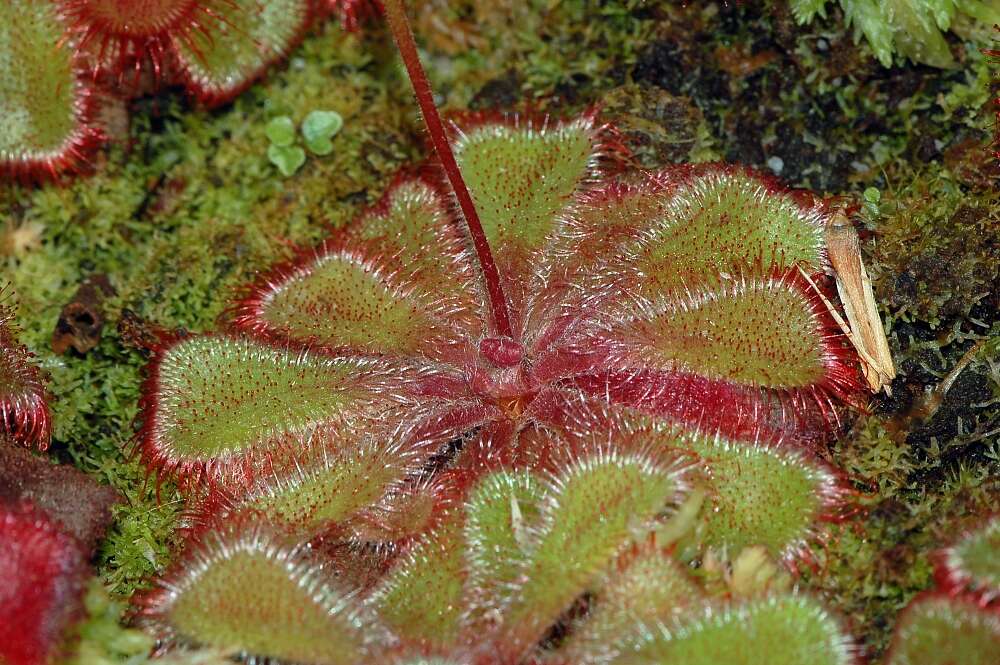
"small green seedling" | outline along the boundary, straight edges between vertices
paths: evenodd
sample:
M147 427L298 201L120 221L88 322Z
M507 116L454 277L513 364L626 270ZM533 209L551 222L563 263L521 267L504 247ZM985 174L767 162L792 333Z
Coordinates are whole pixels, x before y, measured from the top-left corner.
M267 153L269 159L285 177L289 177L298 171L306 161L306 151L296 142L296 129L294 121L289 116L279 116L272 119L265 128L265 132L270 142ZM301 125L301 132L306 148L315 155L324 156L330 154L333 150L332 137L338 133L343 126L343 119L338 112L317 110L309 113Z
M343 119L340 114L334 111L321 111L317 110L308 114L302 124L301 130L306 146L312 153L322 156L330 154L334 150L331 139L343 128Z

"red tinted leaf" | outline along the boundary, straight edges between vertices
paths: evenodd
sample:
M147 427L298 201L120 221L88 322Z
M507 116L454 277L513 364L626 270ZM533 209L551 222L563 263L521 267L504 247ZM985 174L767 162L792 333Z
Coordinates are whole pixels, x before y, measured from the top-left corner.
M7 665L45 665L60 655L71 625L82 614L82 595L88 570L79 543L60 529L48 516L27 502L11 504L0 502L0 660Z
M0 302L0 435L5 431L16 441L26 444L33 444L43 450L48 446L51 429L50 415L44 386L39 371L31 362L33 354L16 340L12 312Z

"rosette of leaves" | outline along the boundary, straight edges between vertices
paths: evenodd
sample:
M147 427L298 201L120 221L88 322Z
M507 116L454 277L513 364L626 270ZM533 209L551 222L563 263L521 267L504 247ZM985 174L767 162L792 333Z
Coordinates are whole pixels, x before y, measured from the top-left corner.
M793 565L807 549L821 521L836 518L844 494L836 473L817 460L808 446L827 431L840 399L861 391L851 357L817 295L792 269L821 278L824 208L746 170L718 166L674 169L631 184L608 182L615 145L591 114L569 121L479 116L459 118L451 140L479 208L510 309L509 331L500 330L469 240L432 167L397 179L379 205L333 237L264 273L232 308L232 332L163 338L145 384L141 456L151 468L175 479L197 505L193 545L154 595L139 603L151 627L172 644L235 645L246 655L325 664L426 653L462 659L495 651L499 662L515 662L534 651L571 605L594 590L630 547L642 542L669 510L681 485L670 459L686 460L684 483L703 497L685 551L735 553L752 544ZM814 601L795 599L704 610L690 621L692 634L727 634L737 656L748 615L759 634L824 636L827 662L848 662L850 653L834 621ZM637 648L592 637L638 631L633 609L609 609L576 649L600 663ZM676 596L652 584L645 620L662 632L648 653L679 649L671 640ZM634 571L638 584L678 565L657 548ZM347 544L350 555L323 560L324 545L304 550L305 542ZM787 653L789 663L811 648L798 641ZM374 545L381 553L366 572L364 551ZM561 512L566 491L576 507Z
M808 193L794 193L744 168L716 165L680 168L619 180L621 146L592 112L567 120L485 114L457 116L447 132L441 124L399 1L384 6L423 110L439 160L399 176L376 207L323 242L264 272L231 307L229 331L161 337L143 391L142 458L152 469L177 481L198 516L186 555L139 606L148 623L167 643L233 647L246 657L324 663L428 657L473 662L521 663L572 621L563 615L627 567L622 589L608 582L603 609L574 631L585 659L602 662L640 653L695 659L702 650L677 637L685 631L712 645L726 637L721 656L743 663L755 638L775 644L777 662L847 662L851 655L834 620L808 598L774 596L746 606L704 606L678 573L676 585L643 583L668 574L672 559L655 544L658 532L687 559L709 554L731 556L748 547L795 565L825 519L836 519L844 495L836 473L817 460L810 448L827 435L840 407L861 393L855 358L828 312L823 233L829 211ZM615 606L646 586L650 594L633 609ZM681 518L683 530L668 520L688 487ZM676 607L698 610L674 631Z
M826 433L840 400L860 391L853 360L818 296L797 274L800 269L819 279L824 268L822 207L744 169L720 166L675 168L630 185L607 180L614 146L606 129L590 114L568 121L482 116L461 118L453 137L455 153L482 215L510 309L509 329L503 331L491 318L489 288L469 248L470 241L433 171L400 177L374 210L321 244L266 272L232 308L233 331L166 339L157 351L144 392L144 424L139 445L146 464L199 491L217 486L236 502L269 488L317 493L284 501L328 502L340 484L308 481L325 473L351 484L336 468L364 458L364 469L392 469L368 476L383 489L366 489L390 502L425 464L475 467L476 456L504 459L541 454L523 434L543 426L574 437L597 427L611 434L639 417L656 424L655 445L685 450L704 462L706 545L735 553L745 545L765 543L775 555L791 560L811 537L816 520L834 516L841 496L837 477L804 447ZM475 439L444 462L434 456L473 432ZM331 524L349 517L335 510Z
M150 71L155 85L179 79L202 104L212 106L231 101L299 43L317 12L313 0L157 0L146 2L115 0L13 0L0 6L0 107L5 119L0 131L0 175L34 181L50 179L62 173L83 170L93 149L104 139L95 122L95 84L102 79L125 95L132 94L138 81Z

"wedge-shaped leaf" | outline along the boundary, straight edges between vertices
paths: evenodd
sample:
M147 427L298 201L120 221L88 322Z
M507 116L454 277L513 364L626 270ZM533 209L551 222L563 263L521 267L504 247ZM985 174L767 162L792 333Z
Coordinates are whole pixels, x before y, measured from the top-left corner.
M254 284L236 307L235 322L240 329L277 341L291 341L337 353L369 355L422 356L438 359L446 358L465 349L459 331L452 324L462 325L463 305L456 300L442 296L430 297L412 282L402 278L380 254L379 245L346 242L346 238L338 237L289 262L276 266Z
M836 418L835 400L848 400L859 391L859 375L839 330L817 294L806 291L801 276L787 273L757 280L742 278L725 287L654 301L634 300L595 320L566 350L579 357L590 354L600 373L583 377L578 384L588 392L690 425L704 432L719 432L733 438L762 434L769 439L808 438L824 431ZM709 404L727 404L726 409L710 408Z
M842 505L844 490L834 472L802 449L785 445L769 445L744 441L733 441L720 437L689 436L678 444L699 455L703 464L699 480L694 481L708 490L708 500L703 511L703 522L698 531L698 540L701 545L725 552L734 557L746 546L762 545L774 556L791 563L805 552L816 532L817 523L836 516Z
M938 554L936 562L936 576L939 582L944 588L957 592L968 590L984 603L990 603L1000 597L1000 515L994 515L982 525L962 536L958 541Z
M214 105L231 100L256 80L271 65L285 56L300 40L311 18L312 9L309 0L229 0L216 8L217 20L206 21L185 40L178 40L174 45L181 73L189 89L204 103Z
M0 94L0 176L36 179L51 178L64 171L82 166L89 152L98 141L100 135L91 125L92 106L89 89L77 61L72 40L65 39L65 29L56 3L33 0L12 0L0 4Z
M668 184L662 187L661 207L651 224L636 224L638 228L647 229L636 243L627 249L625 261L632 273L643 276L631 284L645 298L660 293L682 294L688 289L723 286L728 275L739 275L756 266L760 271L756 276L785 271L798 265L810 274L822 269L823 233L824 218L817 207L798 200L771 180L739 168L697 167L680 176L669 171L660 176ZM639 211L647 220L651 209L647 207L621 207L624 212Z
M831 334L822 315L821 306L792 281L780 278L753 280L743 278L724 287L692 294L682 299L652 305L652 311L627 321L609 331L607 336L615 346L616 358L633 365L701 376L712 380L731 382L739 385L782 390L804 389L830 381L831 365L839 360L826 337Z
M0 302L0 437L5 434L15 441L44 449L48 446L51 428L51 419L44 386L38 370L31 362L32 354L16 338L12 312Z
M363 427L361 419L401 400L405 380L391 371L375 372L370 362L331 358L304 351L295 351L239 337L208 335L177 339L165 344L154 359L143 395L145 419L140 444L144 460L151 466L167 472L176 472L186 482L197 480L249 479L262 468L262 462L283 445L301 445L302 436L317 427Z
M302 446L276 452L271 458L266 473L255 478L249 488L217 488L201 505L195 517L196 521L208 525L222 515L255 512L306 536L326 532L363 510L375 505L410 473L417 470L431 453L404 435L392 436L321 427L308 433Z
M694 616L680 617L643 629L631 638L619 643L619 652L612 662L623 665L631 665L669 663L673 665L759 665L762 661L772 665L847 665L854 662L853 647L838 622L814 600L799 596L776 596L739 605L707 608Z
M453 644L458 637L464 612L463 591L466 575L462 520L453 515L417 542L404 554L368 599L368 605L374 608L390 628L406 642L421 647L445 648Z
M427 178L404 174L391 185L377 205L355 222L344 229L344 233L361 246L373 248L380 260L405 279L419 285L424 292L446 295L456 303L455 317L474 318L479 326L471 329L474 335L481 326L481 316L470 314L479 311L476 264L467 244L465 226L451 213L449 197Z
M474 200L487 238L517 310L523 301L523 282L534 270L541 253L562 223L562 218L571 206L573 196L599 175L599 161L602 154L599 131L592 116L584 116L577 120L563 123L541 119L513 117L507 120L473 117L459 120L458 138L452 143L456 158Z
M996 663L1000 647L1000 613L994 610L985 610L966 600L951 597L941 594L932 593L917 597L903 612L898 620L886 665L992 665Z
M588 615L574 626L559 653L569 662L608 662L614 653L612 647L616 641L639 625L651 625L699 607L703 601L703 592L689 577L678 562L652 539L628 550L612 565L596 588Z
M28 502L8 502L0 500L0 661L6 665L46 665L68 655L63 652L72 624L82 616L82 597L88 572L85 555L76 539L62 531L54 520Z
M617 556L635 540L644 538L656 516L678 497L683 485L678 469L639 451L625 451L604 448L569 463L550 479L537 525L530 530L519 582L513 590L503 615L503 642L514 654L531 647L571 604L579 596L589 589Z
M466 514L465 535L468 553L468 595L476 615L481 614L483 609L498 607L500 599L507 597L517 581L524 563L529 530L537 526L544 485L536 475L526 470L508 472L497 472L486 477L475 487L465 505ZM483 616L469 617L474 622Z
M206 534L201 540L190 545L183 558L159 580L156 588L136 601L143 624L169 645L199 645L239 654L250 659L322 665L354 664L362 660L371 644L388 638L375 621L349 593L337 588L331 578L331 573L304 545L290 546L282 535L259 522L255 525L233 522Z

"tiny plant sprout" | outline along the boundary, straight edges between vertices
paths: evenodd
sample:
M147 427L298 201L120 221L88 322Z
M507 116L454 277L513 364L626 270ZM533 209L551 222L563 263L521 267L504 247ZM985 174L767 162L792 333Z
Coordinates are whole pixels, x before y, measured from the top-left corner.
M279 170L285 177L289 177L295 174L298 170L305 163L306 157L305 151L300 147L296 145L286 146L282 146L271 144L268 148L267 154L269 159Z
M876 187L867 187L863 193L863 201L864 209L869 218L877 218L880 214L880 207L881 193Z
M291 177L304 164L306 157L304 150L295 144L296 135L294 122L287 116L279 116L274 118L266 125L265 132L270 142L267 152L270 162L276 166L285 177Z
M272 145L283 147L291 146L295 140L295 126L293 120L287 116L279 116L272 119L266 126L265 132Z
M301 131L307 148L313 153L321 156L330 154L333 149L331 138L337 134L343 126L343 120L338 112L317 110L309 113L302 124Z

